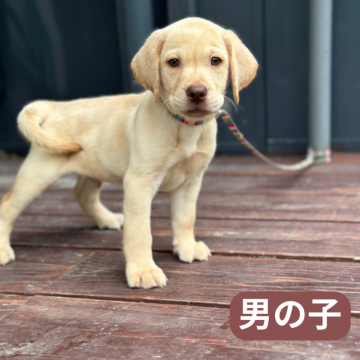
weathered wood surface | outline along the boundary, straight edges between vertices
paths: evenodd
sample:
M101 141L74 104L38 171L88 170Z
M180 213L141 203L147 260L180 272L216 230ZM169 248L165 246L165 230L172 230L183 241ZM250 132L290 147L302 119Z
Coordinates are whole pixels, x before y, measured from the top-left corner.
M312 190L319 194L325 191L335 193L340 192L342 195L345 187L347 192L360 193L360 183L358 174L353 174L345 176L334 177L329 175L320 177L316 176L306 176L303 174L294 175L290 174L286 176L274 176L262 175L258 176L254 175L232 176L212 175L214 176L205 176L202 187L202 191L211 192L216 192L233 193L245 191L250 192L259 192L263 193L270 190L282 191L287 190L289 194L291 189L295 189L299 192L304 191L310 195Z
M303 172L298 173L286 172L274 169L266 164L252 157L227 157L215 158L209 168L205 177L202 192L209 192L240 193L247 192L263 194L287 194L330 195L334 194L345 195L360 194L359 170L360 154L335 154L333 164L313 167ZM9 160L1 163L0 176L0 189L7 190L13 183L17 168L21 165L21 160ZM56 183L53 188L66 189L73 188L76 176L65 176ZM292 163L301 159L300 157L276 157L274 158L287 163ZM122 188L117 185L107 185L108 189L116 190Z
M212 161L209 167L209 170L223 174L229 171L238 170L241 166L241 170L249 173L252 172L256 172L269 173L274 172L286 174L286 172L276 169L266 164L262 161L253 156L222 156L220 157L215 157ZM352 173L360 171L360 153L347 153L333 153L332 159L331 163L323 166L314 166L306 169L306 173L337 173L339 172ZM304 159L304 156L271 156L272 159L278 162L286 164L293 164Z
M360 257L360 224L354 223L327 223L311 222L304 224L303 222L234 220L223 220L197 219L195 233L198 240L205 241L215 254L232 255L256 255L267 256L347 259L352 260ZM58 216L22 216L12 236L12 243L16 245L33 246L67 247L97 249L121 249L122 231L96 230L93 222L85 217L63 216ZM153 250L172 252L172 235L169 219L152 219Z
M82 249L81 251L70 249L36 248L26 247L24 248L15 248L16 257L16 261L0 267L0 293L36 294L51 284L73 268L91 254L91 251Z
M243 193L243 192L264 194L271 193L290 195L295 191L295 194L308 194L329 195L333 194L342 195L360 194L360 188L359 174L349 174L341 176L329 176L329 174L322 176L315 176L300 174L275 175L271 176L267 175L252 175L247 174L235 176L214 175L206 174L203 181L201 192L213 193L222 192L226 194ZM53 185L52 189L72 189L75 184L75 178L66 176L60 179ZM0 187L3 192L7 191L13 183L13 176L2 176ZM119 185L109 185L105 188L115 191L119 191L122 187Z
M354 193L354 197L332 196L290 196L250 194L201 193L198 201L197 212L197 218L226 219L240 219L306 221L351 222L360 222L360 197ZM83 211L74 199L69 190L47 191L25 210L24 215L82 215ZM170 217L170 203L168 194L160 193L153 199L152 212L152 217ZM123 205L123 193L104 190L102 194L102 200L105 206L115 212L121 212Z
M287 173L272 168L252 157L229 157L215 158L208 170L199 200L196 238L206 242L215 255L206 262L182 263L172 254L169 198L167 194L159 193L153 201L152 226L154 257L169 278L168 287L149 291L128 289L125 279L125 266L121 250L122 232L97 230L92 220L87 218L73 199L72 190L77 177L72 175L64 177L29 206L16 224L12 239L18 260L0 268L0 358L77 359L212 358L235 359L356 359L360 358L360 154L336 154L331 165L314 167L302 173ZM244 342L237 339L230 332L228 320L230 300L238 293L245 290L340 291L349 298L352 306L352 330L343 340L334 342ZM0 197L6 193L13 181L21 160L0 161ZM123 196L121 185L105 185L101 198L112 211L121 211ZM300 157L282 158L273 157L279 161L290 163L298 161Z
M162 289L144 290L130 290L126 284L124 271L125 267L123 256L119 251L99 251L91 252L77 249L25 248L16 248L17 261L0 268L0 292L24 294L35 294L64 295L138 301L163 301L177 303L189 303L222 306L229 306L231 300L239 291L258 290L341 291L351 300L353 313L360 313L360 300L358 294L360 290L360 272L356 263L336 263L321 261L298 261L270 259L214 256L207 262L182 263L170 253L154 253L154 259L165 272L169 280L168 286Z
M229 310L224 309L156 304L144 304L128 302L102 301L83 299L52 298L36 296L19 309L5 319L0 327L0 357L7 358L68 359L184 359L263 359L276 360L280 358L300 360L311 359L355 359L360 357L359 343L360 339L360 319L352 319L352 327L348 336L339 341L287 341L285 347L283 342L273 341L243 341L234 337L229 328L228 322Z
M227 156L215 157L210 164L208 171L218 174L225 174L234 171L240 170L247 173L270 173L287 174L289 173L273 168L250 154L249 156ZM331 163L323 166L314 166L306 170L306 173L316 174L319 173L327 173L336 174L340 172L349 173L360 172L360 153L333 153L333 155ZM20 157L19 159L1 160L0 167L0 174L14 174L22 163L24 158ZM305 158L302 156L271 156L272 159L281 163L288 164L292 164L300 161Z
M0 329L2 325L1 321L5 319L8 316L15 310L20 306L27 302L30 298L29 296L15 295L4 294L0 294ZM1 349L1 344L0 347Z
M359 264L353 263L334 263L322 261L300 261L269 259L213 256L206 262L195 262L191 264L181 263L173 254L154 253L154 260L163 270L168 278L168 285L164 288L157 288L150 291L138 289L130 291L126 284L124 268L125 266L122 254L116 251L96 251L78 266L44 289L42 293L54 295L60 295L85 296L98 298L124 300L163 301L174 303L188 303L221 306L229 306L233 297L241 291L269 291L274 290L297 291L338 291L343 293L350 299L353 313L360 313L360 277Z

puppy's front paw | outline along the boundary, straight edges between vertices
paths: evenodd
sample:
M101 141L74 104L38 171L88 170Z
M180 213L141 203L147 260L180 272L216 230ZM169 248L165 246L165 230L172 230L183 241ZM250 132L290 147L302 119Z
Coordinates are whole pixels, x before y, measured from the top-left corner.
M211 252L210 250L204 242L200 241L198 242L193 242L189 243L185 242L181 242L176 246L174 248L174 253L179 255L178 256L181 261L190 263L194 260L205 261L207 261L210 256L211 256Z
M12 260L15 260L15 254L13 250L10 245L6 245L8 246L0 246L0 263L1 265L5 265L6 264Z
M110 213L105 217L98 222L98 226L100 230L101 229L120 230L124 223L124 215L121 213Z
M126 266L126 274L127 280L129 287L136 288L140 288L149 289L155 287L162 287L166 286L167 279L161 268L160 268L153 262L147 265L137 265L139 264L129 262Z

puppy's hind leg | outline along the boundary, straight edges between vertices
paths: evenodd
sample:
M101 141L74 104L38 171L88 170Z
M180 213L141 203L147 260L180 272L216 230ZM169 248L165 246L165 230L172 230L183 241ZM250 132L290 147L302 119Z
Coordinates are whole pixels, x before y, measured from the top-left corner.
M95 221L100 229L107 229L120 230L124 222L124 218L123 214L119 213L114 213L110 211L101 203L100 198L100 191L101 183L87 177L79 175L77 183L74 189L74 195L79 204L85 213L91 218Z
M66 156L57 155L53 155L42 149L33 147L20 169L17 175L15 182L10 191L1 201L0 210L0 264L4 265L15 258L14 252L10 245L10 235L15 221L28 204L61 176L63 165L66 160Z

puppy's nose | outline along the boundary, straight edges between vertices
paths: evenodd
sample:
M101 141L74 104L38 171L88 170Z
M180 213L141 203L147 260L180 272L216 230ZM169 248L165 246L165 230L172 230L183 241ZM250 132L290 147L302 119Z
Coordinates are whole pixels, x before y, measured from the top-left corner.
M190 101L195 103L197 104L204 101L208 91L206 87L204 86L191 86L187 88L186 93L186 94Z

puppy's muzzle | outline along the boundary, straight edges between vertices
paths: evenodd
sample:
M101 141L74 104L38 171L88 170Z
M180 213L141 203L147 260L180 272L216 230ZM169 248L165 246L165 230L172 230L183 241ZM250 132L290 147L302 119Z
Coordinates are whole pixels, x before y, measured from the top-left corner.
M204 101L207 95L208 90L207 89L205 86L191 86L187 88L186 93L188 99L192 102L198 104Z

